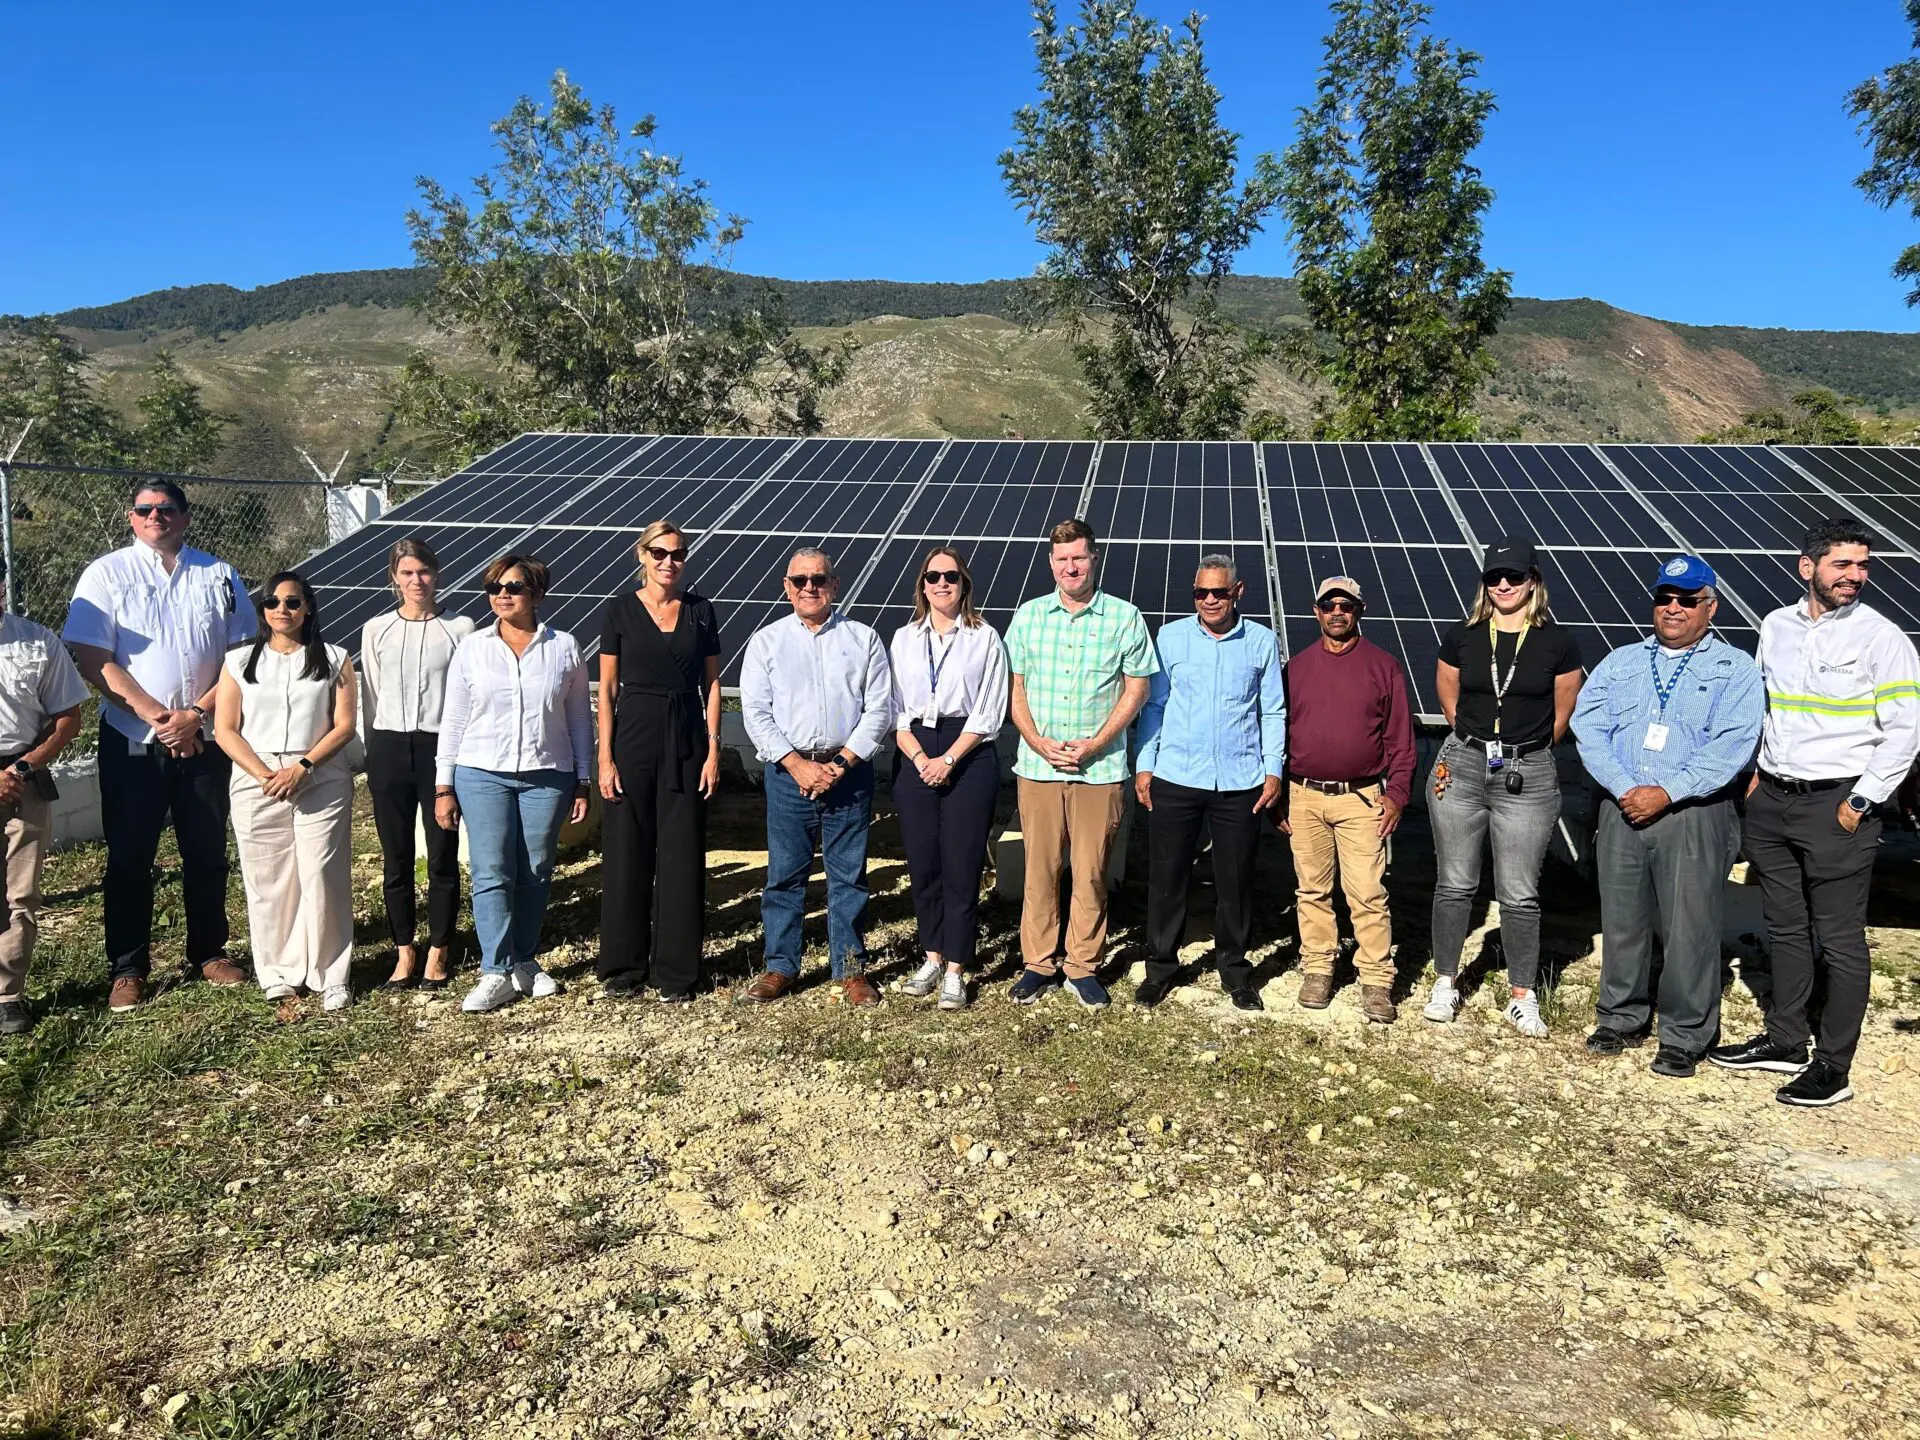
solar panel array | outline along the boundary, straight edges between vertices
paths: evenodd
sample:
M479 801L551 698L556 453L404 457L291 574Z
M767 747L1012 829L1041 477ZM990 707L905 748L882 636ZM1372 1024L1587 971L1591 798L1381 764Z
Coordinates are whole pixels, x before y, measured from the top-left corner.
M1683 549L1704 555L1724 581L1719 629L1751 651L1762 615L1800 592L1794 569L1800 536L1812 521L1839 515L1865 520L1886 542L1874 558L1869 601L1920 637L1920 451L1865 447L912 440L539 434L525 434L319 555L308 566L332 635L353 643L364 620L393 604L385 561L394 540L417 535L436 549L448 607L485 619L479 576L490 559L512 550L545 560L554 582L542 616L595 651L606 598L633 583L636 532L663 515L684 527L694 548L688 583L718 606L733 684L746 636L786 611L780 581L793 548L816 544L834 556L844 611L888 634L906 619L921 558L933 544L952 544L967 556L982 609L1003 631L1017 604L1050 588L1043 536L1058 518L1083 515L1101 537L1102 587L1139 605L1153 628L1192 611L1188 590L1201 554L1232 555L1247 586L1243 613L1279 628L1290 650L1313 642L1312 594L1319 577L1344 573L1359 582L1367 602L1366 635L1405 662L1423 720L1439 720L1432 679L1441 635L1465 613L1485 547L1506 533L1539 542L1556 619L1576 629L1588 663L1648 633L1647 582L1663 559Z

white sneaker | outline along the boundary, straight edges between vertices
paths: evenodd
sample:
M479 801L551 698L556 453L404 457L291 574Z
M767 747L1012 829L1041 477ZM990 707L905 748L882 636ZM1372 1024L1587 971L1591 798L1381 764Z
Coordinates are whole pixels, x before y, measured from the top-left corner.
M1540 1016L1537 996L1533 990L1527 990L1523 995L1511 998L1504 1012L1505 1019L1518 1031L1529 1038L1543 1039L1549 1036L1548 1027Z
M263 995L267 1000L276 1002L296 998L297 992L294 986L286 984L274 984L263 988Z
M511 972L511 982L514 989L522 995L531 998L546 998L558 994L560 988L557 982L535 962L528 962L513 966Z
M1436 979L1427 1003L1422 1012L1425 1019L1435 1023L1451 1023L1456 1017L1460 999L1453 977L1441 976Z
M924 997L933 993L940 984L945 967L941 960L925 960L912 976L901 983L902 993L912 997Z
M964 974L959 972L951 972L946 974L940 985L937 1008L944 1011L956 1011L968 1008L969 996Z
M352 1000L351 989L345 985L328 986L324 992L322 1009L326 1012L342 1011L350 1007Z
M483 1013L498 1009L512 1002L516 997L516 990L510 975L495 972L483 974L478 982L462 1001L462 1011L468 1013Z

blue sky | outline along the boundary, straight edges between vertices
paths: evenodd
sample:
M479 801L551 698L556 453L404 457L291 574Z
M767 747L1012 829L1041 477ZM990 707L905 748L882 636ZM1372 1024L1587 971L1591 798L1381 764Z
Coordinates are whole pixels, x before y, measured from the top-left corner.
M210 280L248 287L305 273L410 263L402 219L419 173L459 183L490 164L488 123L564 66L593 98L661 118L660 140L752 224L737 267L792 278L984 279L1028 272L1039 253L997 176L1012 110L1033 94L1029 12L1011 0L863 3L412 4L295 6L0 0L8 63L0 101L0 312L36 313ZM1887 268L1920 224L1875 210L1850 186L1865 154L1841 103L1849 86L1911 51L1898 0L1841 0L1814 7L1777 0L1615 0L1593 7L1534 0L1437 0L1436 30L1479 51L1501 107L1479 158L1498 196L1489 220L1488 259L1513 271L1520 295L1597 298L1660 318L1702 323L1911 330L1920 325ZM1295 0L1220 0L1206 11L1209 59L1244 154L1285 148L1319 62L1325 7ZM1238 268L1266 275L1291 270L1283 232L1259 238Z

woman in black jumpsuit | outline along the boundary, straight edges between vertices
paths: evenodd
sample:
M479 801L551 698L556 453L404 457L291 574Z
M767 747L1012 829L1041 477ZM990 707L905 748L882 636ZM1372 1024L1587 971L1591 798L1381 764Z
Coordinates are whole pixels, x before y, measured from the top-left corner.
M664 519L647 527L635 548L644 581L640 588L611 597L605 613L599 662L599 786L602 797L603 907L598 975L607 994L633 997L651 983L665 1002L692 999L703 946L706 804L718 787L720 638L711 602L679 588L687 556L685 537Z

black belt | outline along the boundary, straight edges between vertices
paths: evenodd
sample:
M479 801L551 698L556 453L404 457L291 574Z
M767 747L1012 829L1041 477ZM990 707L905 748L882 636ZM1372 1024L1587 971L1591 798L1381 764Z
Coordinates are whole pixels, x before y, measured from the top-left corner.
M843 747L836 746L817 749L796 748L793 753L797 754L808 761L821 764L828 763L835 757L841 755ZM856 761L850 763L860 763Z
M1518 759L1551 747L1551 738L1516 745L1494 740L1484 740L1464 733L1456 729L1454 736L1463 743L1486 752L1490 758L1497 755L1501 759Z
M1349 794L1381 783L1378 777L1339 781L1326 781L1306 778L1295 775L1288 777L1292 782L1325 795L1334 796Z
M1761 776L1771 787L1784 794L1793 795L1805 795L1852 787L1857 783L1858 777L1838 779L1805 780L1782 777L1762 771Z
M619 688L622 692L665 699L668 707L668 725L672 750L672 764L670 768L670 790L677 794L683 790L682 767L693 757L688 725L690 716L685 703L689 697L697 698L694 692L682 687L669 687L622 681Z

